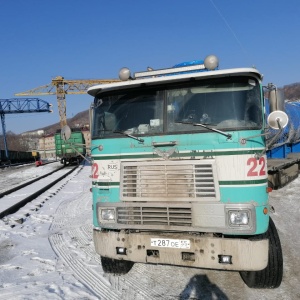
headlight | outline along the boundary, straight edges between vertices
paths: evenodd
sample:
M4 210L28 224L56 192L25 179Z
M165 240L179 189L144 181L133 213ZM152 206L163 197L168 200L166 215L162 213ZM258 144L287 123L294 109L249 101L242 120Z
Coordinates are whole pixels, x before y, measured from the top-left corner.
M105 222L114 222L115 220L115 209L111 208L101 208L100 211L100 221Z
M249 225L250 218L250 214L249 211L237 210L235 211L228 211L229 217L229 224L230 226Z

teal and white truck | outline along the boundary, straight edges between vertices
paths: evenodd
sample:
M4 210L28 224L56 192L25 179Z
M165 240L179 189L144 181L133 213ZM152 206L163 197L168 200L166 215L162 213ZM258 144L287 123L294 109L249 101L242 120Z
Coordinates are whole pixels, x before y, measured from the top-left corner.
M218 57L211 55L202 60L181 64L169 69L149 70L132 75L128 68L120 69L120 82L99 85L89 88L88 93L94 97L91 118L92 195L93 199L93 235L96 252L100 255L104 272L120 274L129 272L135 262L238 271L246 284L254 288L277 288L282 281L283 261L280 241L275 225L270 217L268 176L267 167L265 126L269 126L281 132L288 122L277 88L273 84L268 85L271 111L266 121L264 91L261 72L254 68L218 69Z

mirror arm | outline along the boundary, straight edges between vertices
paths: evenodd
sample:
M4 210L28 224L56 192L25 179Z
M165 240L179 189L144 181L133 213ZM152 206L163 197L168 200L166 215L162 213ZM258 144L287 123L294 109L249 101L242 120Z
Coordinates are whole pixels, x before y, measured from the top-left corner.
M247 140L251 140L250 139L262 136L266 136L267 134L266 132L261 134L250 136L245 138L241 138L240 141L241 144L245 144ZM268 129L267 127L266 129Z
M276 121L278 125L278 127L280 131L281 132L283 128L282 127L280 122L280 118L277 118Z
M266 148L259 153L254 155L257 160L260 159L269 149L270 151L270 147L273 143L278 137L281 133L282 133L283 129L281 126L280 128L276 134L272 139L272 140L267 143ZM263 134L261 135L267 135L267 133Z
M271 140L271 141L268 142L266 146L266 151L269 150L270 150L270 146L272 145L275 140L277 140L278 136L279 137L283 130L282 126L280 124L280 128L276 134Z

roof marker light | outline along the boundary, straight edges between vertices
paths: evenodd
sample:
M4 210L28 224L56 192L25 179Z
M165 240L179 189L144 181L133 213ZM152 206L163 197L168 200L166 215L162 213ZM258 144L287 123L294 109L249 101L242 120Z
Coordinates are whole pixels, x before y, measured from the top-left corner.
M131 78L131 74L129 69L125 67L124 67L122 68L121 68L119 72L119 76L120 80L125 81L126 81Z
M219 64L219 58L218 60L217 56L213 55L210 55L206 57L204 61L204 65L206 69L211 70L216 70L214 69L218 68Z

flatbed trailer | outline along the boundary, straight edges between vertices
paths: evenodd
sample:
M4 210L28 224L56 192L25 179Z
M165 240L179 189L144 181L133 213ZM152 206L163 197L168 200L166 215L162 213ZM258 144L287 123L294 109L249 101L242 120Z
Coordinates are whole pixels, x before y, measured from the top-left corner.
M300 153L291 153L285 158L267 158L268 174L268 179L269 187L275 190L283 187L298 177L299 173L300 159Z

